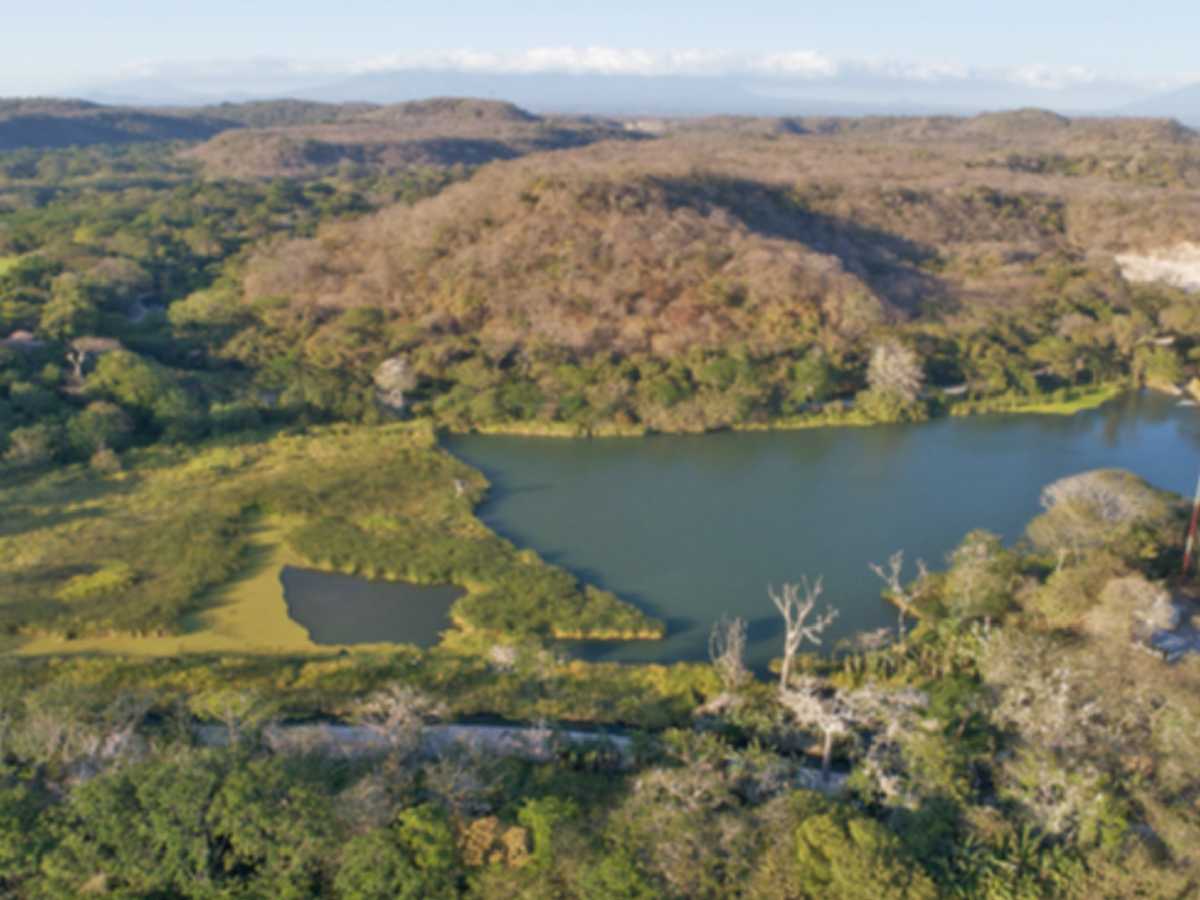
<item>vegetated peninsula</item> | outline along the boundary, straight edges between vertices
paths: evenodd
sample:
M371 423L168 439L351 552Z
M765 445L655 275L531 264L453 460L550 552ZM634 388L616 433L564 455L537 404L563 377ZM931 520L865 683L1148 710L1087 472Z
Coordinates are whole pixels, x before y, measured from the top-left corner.
M1071 411L1135 387L1195 391L1200 319L1194 264L1200 193L1200 137L1168 120L1069 119L1036 110L961 118L626 120L535 116L501 102L441 99L390 107L286 101L151 111L42 100L0 103L0 896L757 898L1188 897L1198 892L1200 663L1184 500L1124 471L1057 474L1018 541L972 530L940 560L916 561L896 534L892 558L871 560L898 626L832 643L839 588L779 560L785 578L712 625L709 661L637 666L577 659L561 639L656 639L672 626L495 532L476 515L489 482L438 444L444 429L586 435L889 422L993 410ZM460 589L438 642L320 645L289 615L278 573L287 564ZM771 673L747 670L746 641L766 632L779 642Z

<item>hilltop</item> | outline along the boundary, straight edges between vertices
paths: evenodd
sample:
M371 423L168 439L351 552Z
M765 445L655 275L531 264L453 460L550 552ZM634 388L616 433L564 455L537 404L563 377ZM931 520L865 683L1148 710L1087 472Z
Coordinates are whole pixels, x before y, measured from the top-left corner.
M230 125L204 116L174 114L130 108L101 106L83 101L36 99L0 100L0 150L24 148L50 148L159 141L195 141L207 139Z
M538 151L582 146L599 140L628 137L628 132L615 122L571 117L538 117L508 103L460 98L440 98L388 106L325 107L311 104L290 122L273 107L280 125L225 132L186 154L201 164L206 175L221 177L315 176L348 165L388 170L417 165L443 166L480 164L497 159L508 159Z
M341 163L388 170L416 165L473 165L542 150L581 146L602 139L628 137L630 133L618 122L587 117L540 117L505 102L462 98L440 98L389 105L362 103L327 103L290 99L151 109L102 105L84 101L35 98L0 100L0 149L48 149L170 141L196 145L183 156L200 163L206 174L217 177L312 177L336 170Z

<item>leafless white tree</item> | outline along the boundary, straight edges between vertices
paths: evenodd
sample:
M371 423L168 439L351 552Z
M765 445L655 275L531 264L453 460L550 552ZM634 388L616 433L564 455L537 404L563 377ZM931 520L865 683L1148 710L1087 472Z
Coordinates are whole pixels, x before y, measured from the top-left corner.
M778 593L773 586L768 586L768 594L785 621L784 652L780 680L780 690L787 690L793 660L802 643L807 640L815 645L821 645L821 635L837 617L838 611L828 605L822 615L810 623L806 623L823 591L823 584L821 576L811 583L805 575L799 583L784 583Z
M1132 490L1109 473L1101 470L1066 477L1052 483L1043 490L1041 500L1043 507L1048 510L1071 504L1079 504L1085 508L1088 518L1098 518L1110 524L1118 524L1139 518L1149 512L1152 506L1145 493Z
M843 702L848 709L856 730L866 734L865 749L855 766L865 773L886 802L912 806L916 801L910 782L911 763L905 746L912 736L923 731L921 723L929 704L927 694L911 688L889 689L868 685L843 695Z
M426 718L440 712L438 704L421 692L406 686L392 685L373 694L362 703L358 710L358 718L363 725L380 735L394 754L406 757L414 755L419 749Z
M1178 626L1181 616L1168 590L1139 574L1111 579L1105 584L1095 605L1085 613L1081 623L1085 632L1098 637L1149 643L1156 633L1171 630Z
M501 672L511 672L515 669L519 656L518 648L510 644L495 644L489 650L487 656L488 661L495 670Z
M828 782L832 753L837 739L851 737L866 750L860 761L884 797L893 800L903 797L906 765L902 745L907 735L912 733L929 702L926 694L912 689L889 690L870 685L853 691L844 691L813 677L803 677L790 689L781 693L780 701L801 726L818 730L822 736L822 780Z
M744 664L744 653L746 641L746 622L739 617L722 616L714 625L709 637L709 652L711 661L727 692L737 691L748 679L749 673Z
M816 679L805 677L793 688L780 691L780 701L802 726L815 728L821 732L823 740L822 753L822 777L827 781L834 742L839 737L850 733L854 720L853 710L846 704L838 691L828 688Z
M869 567L885 584L888 595L899 609L898 638L903 641L905 630L905 616L916 618L914 606L916 592L911 588L906 588L903 582L904 551L898 550L889 557L886 571L880 564L870 563ZM924 560L917 560L917 584L923 582L929 574Z
M1077 556L1091 548L1104 545L1122 530L1139 523L1149 524L1169 520L1169 506L1153 488L1128 473L1112 470L1095 470L1059 479L1046 487L1041 494L1041 503L1046 512L1029 524L1029 535L1036 545L1058 553L1060 568L1069 554Z
M870 387L875 390L890 392L899 396L907 403L913 403L919 396L923 385L924 377L920 362L915 352L897 341L888 341L875 347L869 363L867 376Z
M403 412L407 403L407 394L417 386L417 378L409 361L403 356L395 356L384 361L373 373L377 399L382 406L394 412Z
M122 344L116 339L102 337L84 336L72 341L66 354L67 361L71 364L73 377L77 381L81 381L84 375L84 368L91 359L106 353L122 349Z
M494 795L499 783L493 763L477 749L467 745L457 748L457 752L446 753L422 766L425 787L433 796L442 801L455 817L462 819L484 815L492 809Z
M123 693L103 707L82 709L65 696L66 692L53 689L42 692L26 701L25 716L8 718L3 748L28 757L52 760L61 765L69 781L84 781L120 762L146 753L147 744L139 730L154 699L147 693Z

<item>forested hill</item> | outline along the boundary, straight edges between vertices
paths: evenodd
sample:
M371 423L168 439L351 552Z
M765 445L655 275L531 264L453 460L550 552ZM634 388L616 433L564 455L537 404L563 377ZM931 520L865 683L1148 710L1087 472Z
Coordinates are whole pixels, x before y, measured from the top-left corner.
M1200 242L1200 145L1195 134L1167 120L1074 120L1035 110L966 118L607 120L538 117L504 102L446 98L389 106L272 101L154 114L225 131L205 142L156 141L69 149L0 151L0 340L15 372L0 389L0 449L22 460L87 456L97 441L67 442L64 429L90 396L116 401L147 438L224 429L227 421L361 419L378 415L377 391L403 396L404 414L429 415L447 426L694 431L834 413L855 397L854 415L871 419L930 414L917 385L900 406L858 403L870 382L868 361L884 342L903 342L927 386L952 387L965 403L1005 409L1124 383L1184 383L1194 374L1200 323L1196 300L1174 286L1136 286L1124 278L1116 257L1152 254ZM42 115L72 121L131 112L66 101L11 101L0 117ZM153 392L101 388L92 367L155 380ZM95 339L120 344L123 354L79 353ZM396 385L378 387L380 371L396 375Z
M539 117L504 102L458 98L438 98L386 106L362 103L332 104L290 99L155 109L113 107L73 100L37 99L0 100L0 150L45 149L169 141L201 145L186 155L200 163L208 176L266 178L284 176L316 177L346 165L393 170L419 165L473 165L537 151L580 146L600 140L633 136L621 123L584 117Z
M906 142L973 144L977 147L1005 147L1026 151L1036 148L1060 153L1077 152L1090 153L1106 146L1110 149L1196 144L1196 132L1169 118L1139 117L1082 117L1072 118L1042 109L1020 109L966 117L945 115L929 116L871 116L853 117L819 116L775 117L715 116L673 119L648 117L635 120L642 128L660 134L707 132L764 137L803 135L885 139Z
M415 165L476 165L499 159L510 159L533 152L578 147L608 139L628 139L636 135L617 122L579 117L539 117L507 103L459 98L437 98L382 107L325 107L310 105L301 111L290 105L272 104L269 109L255 109L249 119L264 121L274 114L279 121L267 126L224 132L186 155L200 162L209 177L311 177L344 169L397 169ZM287 117L289 112L302 112L309 120L300 122L301 115Z
M206 139L231 125L202 115L183 115L128 108L102 106L81 101L29 99L25 100L0 100L0 150L27 148L54 148L159 141L196 141Z
M412 332L435 342L476 338L501 357L511 349L549 346L580 355L644 352L663 357L736 345L760 355L807 342L844 343L896 319L935 313L968 316L1026 305L1055 292L1054 280L1092 271L1098 292L1113 291L1113 255L1200 238L1200 153L1191 134L1142 122L1074 124L1038 113L955 121L943 138L929 139L930 119L863 123L824 135L749 132L752 122L694 123L657 140L616 143L492 164L473 178L415 207L399 207L258 253L246 276L247 298L287 297L296 308L320 308L322 318L353 307L376 308ZM1021 153L1010 137L1030 123L1043 138Z

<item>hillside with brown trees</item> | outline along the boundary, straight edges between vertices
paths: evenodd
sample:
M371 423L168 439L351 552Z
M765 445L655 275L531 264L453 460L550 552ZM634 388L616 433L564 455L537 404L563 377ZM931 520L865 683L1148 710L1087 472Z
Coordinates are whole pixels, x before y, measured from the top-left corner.
M780 131L765 120L691 122L656 140L615 143L488 165L470 180L414 207L400 207L262 252L251 264L245 281L248 298L280 296L320 317L341 309L372 306L422 336L471 335L498 352L541 343L579 354L644 352L668 357L688 349L736 344L767 353L816 338L853 339L883 322L961 310L1019 305L1041 292L1047 270L1064 262L1111 271L1113 254L1200 238L1200 194L1189 183L1200 148L1193 134L1166 122L1069 121L1042 112L959 120L849 120ZM1085 153L1110 165L1079 173L1009 164L1027 146L1031 153ZM1177 167L1158 176L1110 168L1121 153L1149 163L1170 158Z

